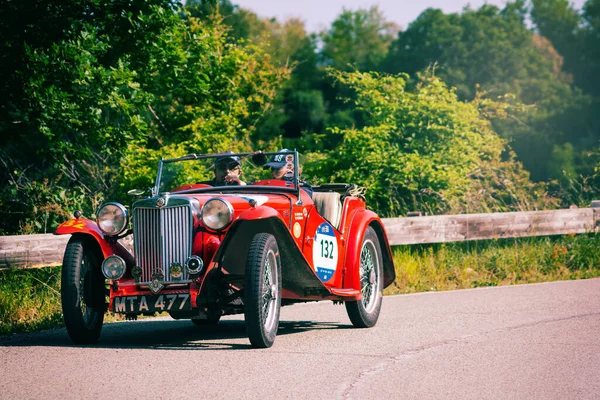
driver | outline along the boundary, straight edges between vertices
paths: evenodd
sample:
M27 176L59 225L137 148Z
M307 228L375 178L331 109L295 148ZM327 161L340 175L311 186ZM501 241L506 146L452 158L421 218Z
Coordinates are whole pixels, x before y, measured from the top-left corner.
M213 186L242 185L246 185L246 183L241 180L242 171L240 157L233 155L233 151L226 151L216 158L213 168L214 177L212 180L203 182L201 183Z
M268 162L264 166L265 169L270 168L271 172L271 179L282 179L288 181L292 181L294 176L294 154L273 154ZM313 193L314 191L311 185L304 179L300 178L300 187L312 198ZM278 153L291 152L287 149L282 149L278 151ZM298 177L300 177L303 168L299 165Z

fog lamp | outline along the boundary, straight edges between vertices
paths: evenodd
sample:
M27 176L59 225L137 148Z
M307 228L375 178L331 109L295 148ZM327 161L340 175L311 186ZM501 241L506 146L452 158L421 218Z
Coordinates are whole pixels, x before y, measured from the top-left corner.
M102 264L102 272L104 276L108 279L113 280L117 280L121 278L124 274L126 270L126 264L124 260L120 257L116 255L111 255L104 260Z
M203 261L200 257L193 255L187 259L186 264L186 268L189 274L192 275L198 275L203 271L204 267Z

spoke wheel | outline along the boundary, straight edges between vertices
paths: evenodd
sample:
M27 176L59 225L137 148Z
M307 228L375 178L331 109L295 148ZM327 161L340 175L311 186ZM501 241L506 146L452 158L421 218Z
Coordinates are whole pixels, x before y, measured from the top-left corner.
M278 329L281 301L281 268L278 248L275 236L265 233L255 235L251 243L247 258L244 291L244 312L248 336L253 347L262 348L272 347Z
M69 336L73 342L80 344L88 344L98 342L103 323L105 308L105 281L100 269L99 256L94 248L83 238L74 237L68 242L63 261L61 281L61 300L64 322Z
M365 328L374 326L376 324L381 308L383 293L383 281L382 254L379 241L377 235L372 227L368 227L364 236L361 249L359 271L362 299L358 301L349 301L345 303L348 315L352 323L355 327Z

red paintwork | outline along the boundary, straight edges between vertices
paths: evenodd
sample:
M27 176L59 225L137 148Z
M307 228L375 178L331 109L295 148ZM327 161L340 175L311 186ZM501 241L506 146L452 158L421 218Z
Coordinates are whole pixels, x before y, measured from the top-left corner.
M380 226L384 233L384 240L380 242L381 249L383 254L387 253L391 256L391 251L383 225L380 219L374 212L364 209L360 209L351 214L351 224L346 237L347 247L345 262L345 266L358 266L360 262L360 256L362 245L362 240L366 230L369 225L376 224ZM360 289L360 281L358 267L349 269L345 276L343 287L348 288Z
M133 259L127 249L117 242L109 242L104 237L104 233L99 228L96 222L85 218L78 218L69 220L61 224L54 232L55 235L78 234L88 235L94 238L99 245L104 257L105 258L114 254L118 255L125 259L126 262L130 262Z

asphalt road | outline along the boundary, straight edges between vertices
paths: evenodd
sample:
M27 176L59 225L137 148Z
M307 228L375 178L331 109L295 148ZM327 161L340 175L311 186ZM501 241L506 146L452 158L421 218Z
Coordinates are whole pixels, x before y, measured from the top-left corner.
M351 327L344 308L328 302L295 305L282 309L282 320L275 344L271 349L257 350L250 348L242 318L227 317L213 328L199 328L186 321L174 321L169 318L105 324L99 345L88 347L71 345L64 329L0 338L0 399L106 399L125 398L278 399L372 399L397 398L488 399L600 399L600 279L586 280L385 297L378 325L370 329L355 329Z

